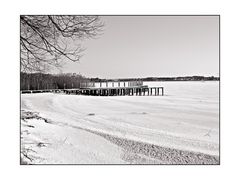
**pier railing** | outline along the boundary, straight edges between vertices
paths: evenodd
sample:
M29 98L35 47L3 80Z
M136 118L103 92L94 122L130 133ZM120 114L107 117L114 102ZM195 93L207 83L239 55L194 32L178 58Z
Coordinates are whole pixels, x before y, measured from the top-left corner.
M143 81L104 81L106 82L101 82L95 83L95 87L101 87L99 88L104 87L130 87L141 86L143 85Z

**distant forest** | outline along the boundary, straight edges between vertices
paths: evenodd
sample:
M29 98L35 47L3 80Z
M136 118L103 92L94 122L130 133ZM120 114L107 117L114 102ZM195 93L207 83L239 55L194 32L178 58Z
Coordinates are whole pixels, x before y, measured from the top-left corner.
M20 89L23 90L34 90L53 89L67 89L84 87L88 87L93 85L90 81L90 79L78 74L72 73L74 74L58 74L54 75L52 74L32 73L25 73L21 72L20 77Z
M88 78L76 73L58 74L54 74L32 73L25 73L21 72L20 79L20 89L23 90L34 90L55 89L68 89L77 88L88 87L92 87L94 86L94 82L119 81L219 81L219 77L209 76L211 77L197 76L173 77L158 77L136 78L114 79Z
M154 77L138 78L129 78L113 79L104 79L96 78L92 78L89 80L96 82L113 81L219 81L220 79L219 77L209 76L210 77L200 76L183 76L181 77Z

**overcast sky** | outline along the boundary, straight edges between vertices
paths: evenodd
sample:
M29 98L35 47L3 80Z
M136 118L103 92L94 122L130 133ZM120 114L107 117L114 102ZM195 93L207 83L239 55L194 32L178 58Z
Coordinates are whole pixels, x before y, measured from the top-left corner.
M66 63L63 68L63 72L73 72L80 73L88 77L111 78L141 77L170 76L203 75L208 76L212 75L219 76L219 16L103 16L102 19L105 24L104 33L97 39L93 39L84 41L83 45L86 49L79 63Z

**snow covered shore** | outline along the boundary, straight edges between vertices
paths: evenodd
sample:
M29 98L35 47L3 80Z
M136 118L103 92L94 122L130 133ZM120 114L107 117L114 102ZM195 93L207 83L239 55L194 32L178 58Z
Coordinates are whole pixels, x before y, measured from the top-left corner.
M54 94L49 93L45 94L27 94L21 95L22 117L21 129L22 137L22 150L26 153L22 155L23 163L42 164L121 164L129 163L144 164L219 164L219 119L218 82L164 82L159 85L165 87L166 96L148 97L149 96L139 97L134 96L114 97L98 97L74 95ZM147 84L156 86L155 82Z

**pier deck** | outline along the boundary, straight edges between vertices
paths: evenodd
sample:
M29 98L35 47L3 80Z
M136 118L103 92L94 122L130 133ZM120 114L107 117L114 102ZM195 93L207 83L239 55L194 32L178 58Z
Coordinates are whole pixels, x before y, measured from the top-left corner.
M164 94L164 88L162 87L155 87L141 86L137 86L135 87L102 87L98 88L94 87L85 88L71 89L62 89L34 90L25 90L20 92L23 93L39 93L50 92L59 93L72 94L81 95L100 96L163 96Z

